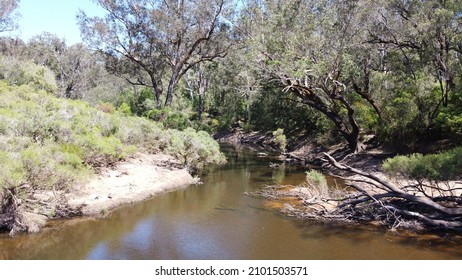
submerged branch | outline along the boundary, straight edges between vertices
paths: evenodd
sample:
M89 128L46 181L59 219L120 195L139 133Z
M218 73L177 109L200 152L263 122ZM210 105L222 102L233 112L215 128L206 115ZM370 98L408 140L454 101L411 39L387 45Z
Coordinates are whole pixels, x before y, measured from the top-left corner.
M393 229L398 228L451 230L462 231L462 198L451 196L426 196L421 192L415 192L415 185L403 186L398 186L388 180L337 162L332 156L325 154L331 164L339 170L346 171L358 175L353 178L347 178L347 185L351 189L339 190L329 189L320 193L319 187L308 182L295 187L281 186L268 186L253 195L274 200L279 199L295 198L291 203L287 203L282 211L288 215L304 219L343 222L379 222Z

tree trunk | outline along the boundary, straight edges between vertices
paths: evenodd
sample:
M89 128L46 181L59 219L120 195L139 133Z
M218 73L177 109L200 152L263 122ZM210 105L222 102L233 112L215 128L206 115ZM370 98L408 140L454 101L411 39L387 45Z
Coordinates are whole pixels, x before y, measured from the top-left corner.
M171 106L173 99L174 92L177 84L178 83L179 75L180 74L177 73L173 74L169 82L169 84L167 90L167 94L165 104L166 107L171 107Z
M282 83L285 87L284 92L289 90L293 92L301 99L301 103L305 104L325 115L330 120L331 120L338 129L346 141L351 152L355 153L361 150L361 147L359 139L360 133L360 128L355 117L355 111L349 102L338 91L337 85L330 89L325 85L322 86L323 97L321 97L318 92L315 92L312 87L304 86L300 81L284 78L286 79L282 79ZM327 98L338 105L347 110L347 117L343 116L326 101Z
M154 75L151 75L152 91L156 99L156 108L160 110L162 107L161 99L162 93L163 92L162 85L159 85L159 84L155 78Z
M204 103L207 91L208 85L208 81L206 76L201 66L202 65L199 65L198 82L198 117L200 121L202 119L202 115L204 108Z
M353 129L353 131L349 133L345 132L342 131L343 138L347 141L348 145L349 148L352 153L356 153L361 151L363 149L362 146L362 145L359 139L359 129Z
M202 102L203 104L203 99L201 94L199 94L198 97L198 106L197 110L198 116L198 120L202 120L203 105Z

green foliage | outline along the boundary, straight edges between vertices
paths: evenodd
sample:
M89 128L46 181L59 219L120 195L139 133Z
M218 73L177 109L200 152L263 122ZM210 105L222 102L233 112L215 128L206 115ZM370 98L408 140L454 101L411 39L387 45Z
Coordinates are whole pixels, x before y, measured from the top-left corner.
M443 181L460 179L462 175L462 148L456 148L448 151L435 154L424 155L420 154L413 154L409 156L399 156L386 160L383 165L384 170L390 174L420 181L424 180L437 181Z
M324 126L321 121L321 117L313 111L310 107L284 98L284 94L280 88L269 85L266 85L257 96L250 108L250 117L249 124L251 128L256 130L271 131L280 128L284 129L287 136L309 133L324 133Z
M453 139L457 144L461 145L462 143L462 89L460 84L458 90L450 98L449 103L446 107L442 108L441 112L439 113L437 118L437 122L439 126L443 132L444 136L450 139Z
M443 130L447 132L447 136L453 138L457 139L461 139L462 137L462 113L459 114L455 112L441 112L438 117L438 121L441 126Z
M41 91L37 91L34 85L12 85L0 79L0 188L26 188L31 191L39 189L50 189L57 190L66 189L87 176L91 169L114 164L139 150L150 152L165 151L182 160L184 164L193 170L198 170L208 164L223 162L223 157L216 142L206 133L188 129L184 132L173 130L165 130L163 126L145 118L135 117L113 110L112 105L103 103L95 109L85 102L60 99Z
M24 171L21 164L15 156L18 156L13 153L2 151L0 149L0 190L4 188L6 189L10 189L18 187L22 184L24 175Z
M152 109L147 112L146 115L149 119L162 123L166 128L176 129L183 130L192 125L189 120L189 116L180 111L175 111L170 108L166 107L160 110L158 109Z
M93 134L87 135L77 136L75 140L75 144L81 148L83 153L83 160L85 164L98 167L103 166L111 165L126 157L127 156L126 151L127 151L119 139L113 136L106 137Z
M78 180L82 179L90 171L83 163L81 159L77 154L63 151L56 143L49 141L43 145L33 144L26 149L19 152L20 156L21 166L24 173L23 181L34 189L51 189L56 190L61 189L65 189L71 186Z
M53 93L57 91L58 88L53 72L46 67L37 65L31 62L27 61L23 61L12 58L8 58L0 55L0 79L4 79L8 84L13 85L27 85L31 86L34 90L42 90L49 93Z
M306 173L306 182L311 191L314 195L317 195L323 197L328 197L329 191L328 185L325 176L320 172L315 170L311 170L307 172Z
M222 164L226 161L223 155L220 151L218 143L211 138L209 134L203 131L196 132L193 128L188 128L184 131L172 130L167 131L167 146L166 151L181 161L181 163L187 166L190 171L195 172L202 169L207 165L212 164Z
M284 134L284 130L282 129L278 129L275 131L273 131L273 136L275 137L273 141L278 145L279 149L283 152L285 152L286 148L287 142L286 136Z
M120 127L116 134L116 135L124 144L131 145L138 147L138 149L145 150L152 152L158 152L161 147L162 149L162 140L165 133L162 127L156 123L148 120L144 118L134 117L125 117L120 123Z
M311 170L307 172L306 173L306 180L315 185L327 185L327 182L324 175L320 172L315 170Z
M178 108L170 107L164 107L161 109L156 108L155 99L150 89L143 89L138 91L127 91L120 94L118 104L120 104L117 110L121 113L127 116L134 115L141 117L145 117L151 120L162 124L166 128L177 129L182 130L193 125L191 121L192 115L190 112L178 104L182 100L180 99L175 103Z
M130 107L127 103L123 102L119 107L117 110L121 113L127 116L129 116L133 115L133 114Z
M119 109L121 106L125 107L129 107L130 111L133 115L150 117L148 115L148 111L156 109L154 96L151 90L146 88L140 90L130 91L125 91L120 93L118 97L118 103Z

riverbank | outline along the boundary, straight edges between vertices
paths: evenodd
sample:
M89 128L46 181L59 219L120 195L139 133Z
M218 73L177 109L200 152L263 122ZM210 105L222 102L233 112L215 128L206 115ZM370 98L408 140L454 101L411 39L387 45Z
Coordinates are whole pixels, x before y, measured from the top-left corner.
M372 135L365 137L368 139L363 143L364 149L361 153L351 154L346 144L340 144L334 145L328 148L317 145L308 136L304 136L294 139L288 141L287 150L281 153L280 159L285 162L298 164L306 166L313 166L329 168L324 153L328 153L337 159L342 159L344 163L352 166L370 171L381 172L381 164L385 159L396 155L395 151L389 148L378 145ZM278 145L275 141L275 136L270 132L263 132L257 131L247 132L240 128L235 128L228 132L216 134L214 137L218 142L230 144L236 146L243 146L262 151L273 152L279 151Z
M284 202L291 202L281 204L281 211L287 215L296 217L303 220L320 220L326 222L355 223L364 223L385 226L393 230L398 229L410 229L419 231L432 230L447 232L462 232L462 216L461 182L453 180L433 180L424 176L413 179L409 172L405 174L406 168L412 168L406 165L406 157L400 157L398 163L395 157L397 152L376 142L373 136L369 136L364 143L364 149L356 153L351 153L346 145L339 144L328 148L318 147L311 142L301 143L294 149L281 155L281 161L304 165L308 170L315 169L344 181L345 185L341 188L329 186L320 182L325 181L322 174L314 174L314 178L307 177L307 181L297 186L276 185L270 186L263 186L260 190L248 195ZM231 141L246 145L246 139L251 138L259 141L249 141L265 149L264 143L270 141L257 133L248 134L237 131L221 139L222 142ZM438 159L427 160L427 164L432 164L435 168L442 164L443 160L455 164L458 157L454 157L455 152L449 152L444 155L440 154ZM399 165L398 172L385 171L384 164L389 165L391 161ZM430 151L437 150L435 145L426 148Z
M19 201L18 210L15 217L12 217L15 221L10 234L21 232L38 232L49 220L63 218L71 218L77 216L96 216L105 215L114 209L123 205L139 202L160 194L180 188L199 183L199 178L195 178L172 157L162 154L155 154L137 153L126 160L117 163L113 166L99 169L96 174L87 179L84 183L79 184L62 191L36 191L29 200Z

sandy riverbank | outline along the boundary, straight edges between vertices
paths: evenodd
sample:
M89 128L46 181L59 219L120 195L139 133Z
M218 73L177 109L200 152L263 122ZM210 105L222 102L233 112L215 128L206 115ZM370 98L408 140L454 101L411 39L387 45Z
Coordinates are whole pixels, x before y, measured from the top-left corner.
M137 153L136 155L111 167L101 169L84 183L62 192L44 192L36 193L33 198L48 209L63 210L71 216L76 215L95 216L106 214L117 207L146 200L162 193L199 183L199 179L192 177L186 169L181 167L173 157L161 154L149 154ZM35 212L21 210L20 217L23 228L18 228L17 231L37 232L45 225L49 218L46 212L37 208Z
M66 195L68 206L72 209L79 209L83 215L97 215L111 210L119 206L148 199L161 193L198 183L198 179L191 176L186 169L178 168L178 164L172 157L161 154L150 155L138 153L136 156L118 164L112 168L105 168L96 176L86 184L77 188L69 194Z

